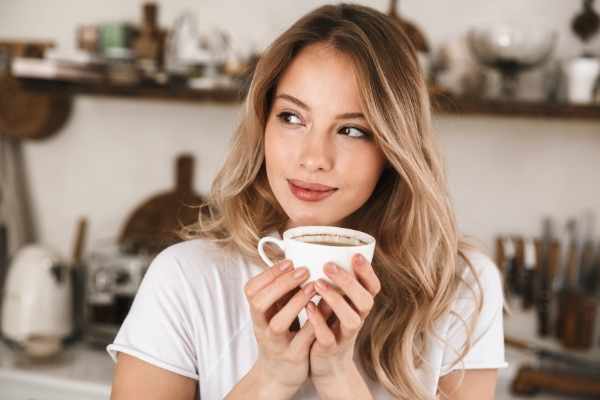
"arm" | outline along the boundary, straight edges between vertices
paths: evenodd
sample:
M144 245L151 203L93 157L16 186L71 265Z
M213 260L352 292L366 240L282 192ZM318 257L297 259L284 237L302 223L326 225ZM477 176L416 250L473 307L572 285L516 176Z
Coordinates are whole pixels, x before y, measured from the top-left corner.
M125 353L119 353L117 362L114 373L111 395L111 400L125 400L136 399L159 400L195 400L197 397L196 393L197 389L197 381L152 365Z
M258 362L253 367L232 390L225 398L225 400L245 400L249 399L258 400L262 399L275 400L284 400L291 399L298 389L293 387L285 387L275 384L275 382L267 377L261 368Z
M321 400L353 399L354 400L374 400L374 399L364 379L354 364L346 372L338 376L335 381L333 380L326 382L315 382L315 387L316 387Z
M495 389L497 377L497 369L471 369L471 370L454 371L447 374L440 378L439 383L439 398L451 400L493 400L495 397ZM464 371L464 375L461 373Z

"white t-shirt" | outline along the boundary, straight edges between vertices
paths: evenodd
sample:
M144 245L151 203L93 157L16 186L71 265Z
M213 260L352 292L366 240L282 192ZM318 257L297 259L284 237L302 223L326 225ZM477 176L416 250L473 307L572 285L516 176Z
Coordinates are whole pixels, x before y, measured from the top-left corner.
M156 256L146 273L129 312L112 344L107 346L107 351L116 363L117 352L124 352L151 364L198 381L198 397L203 400L223 399L252 367L257 359L258 351L248 304L244 294L244 287L247 281L264 270L260 266L248 263L239 255L224 252L215 244L203 239L195 239L173 245ZM432 336L427 338L427 351L424 364L418 372L425 386L435 395L439 378L453 369L494 368L505 367L502 312L503 296L499 274L493 262L480 252L467 255L478 272L484 295L483 308L472 337L472 347L462 362L450 369L457 353L465 343L465 325L458 315L468 322L475 309L472 291L462 286L451 311L436 323L436 334L445 339L445 343ZM296 394L294 399L310 400L319 398L311 381L307 381ZM393 399L381 384L371 381L362 373L375 399ZM359 371L363 372L354 352ZM281 237L276 231L269 236Z

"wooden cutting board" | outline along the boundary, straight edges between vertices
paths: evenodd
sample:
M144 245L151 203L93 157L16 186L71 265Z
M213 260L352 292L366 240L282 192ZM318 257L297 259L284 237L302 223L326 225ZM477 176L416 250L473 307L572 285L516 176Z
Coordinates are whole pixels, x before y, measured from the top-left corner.
M6 135L22 139L39 140L47 138L59 131L67 121L72 109L72 96L68 93L58 90L51 92L34 91L27 89L7 71L0 70L0 135ZM16 41L0 41L0 51L7 60L9 65L11 59L16 57L43 58L47 49L54 47L54 43L50 42Z
M143 251L154 255L167 247L180 241L174 231L180 227L179 221L186 226L198 220L199 205L204 202L204 198L195 192L192 186L193 184L194 156L187 154L179 156L176 161L175 178L175 186L172 190L160 193L150 197L135 209L125 224L119 239L119 243L124 251L128 253L138 254Z
M47 138L56 133L62 128L68 119L72 108L72 97L65 93L40 93L24 90L17 80L7 75L0 75L0 134L8 135L21 139L41 140Z

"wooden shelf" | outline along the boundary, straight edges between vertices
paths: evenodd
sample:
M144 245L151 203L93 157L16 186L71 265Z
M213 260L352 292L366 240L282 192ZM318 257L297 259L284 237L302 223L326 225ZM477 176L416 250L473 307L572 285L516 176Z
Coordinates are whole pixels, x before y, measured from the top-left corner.
M199 102L238 103L242 101L245 95L245 89L233 87L201 90L189 88L185 86L162 86L154 85L122 86L80 82L54 81L42 79L17 78L24 89L32 91L53 92L51 91L68 92L74 95L108 96L141 99L150 99L174 101ZM434 112L452 115L484 115L504 117L546 118L569 119L600 119L600 105L581 105L562 103L550 103L519 101L511 102L496 100L462 98L444 94L432 95Z
M243 99L243 87L232 87L213 89L194 89L184 86L163 86L150 84L131 86L103 84L88 82L55 81L42 79L18 78L21 87L28 91L43 92L67 92L73 95L85 95L98 96L121 97L133 99L165 100L169 101L200 102L237 103Z
M508 117L545 118L568 119L600 119L600 105L589 104L591 105L562 103L548 103L528 101L507 101L484 99L472 99L439 95L433 98L434 110L440 113L447 114L478 115L484 115Z

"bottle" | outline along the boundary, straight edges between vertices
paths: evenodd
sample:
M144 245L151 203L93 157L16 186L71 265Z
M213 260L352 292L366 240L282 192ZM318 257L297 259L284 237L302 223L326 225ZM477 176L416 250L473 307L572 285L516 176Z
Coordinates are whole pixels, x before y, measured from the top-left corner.
M166 32L158 27L158 7L156 3L152 2L147 2L143 4L143 14L142 25L138 35L134 42L133 47L134 53L139 67L147 78L156 80L157 75L163 70L164 50L166 38Z

